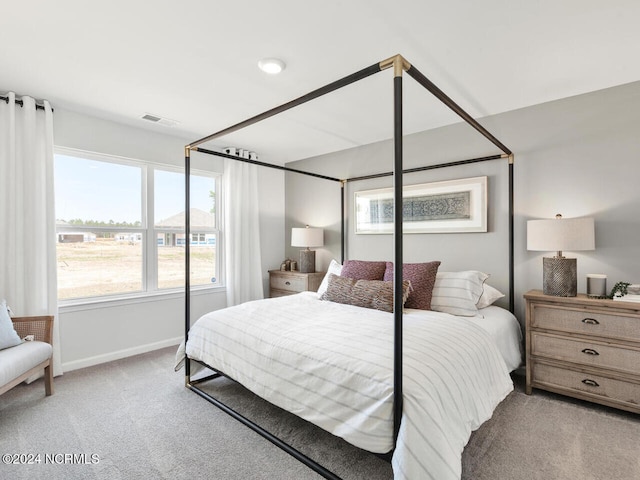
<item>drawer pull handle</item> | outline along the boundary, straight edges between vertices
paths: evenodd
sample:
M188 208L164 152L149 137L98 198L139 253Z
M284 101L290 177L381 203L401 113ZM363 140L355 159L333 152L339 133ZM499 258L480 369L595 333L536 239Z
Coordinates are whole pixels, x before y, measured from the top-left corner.
M599 323L596 319L590 318L585 318L582 320L582 324L583 323L591 325L599 325Z
M584 353L588 355L598 356L599 354L596 350L588 348L586 348L582 350L582 353Z
M600 385L595 381L591 379L585 379L581 381L583 384L594 387L599 387Z
M285 285L289 286L291 284L289 283L291 282L287 281L286 280Z

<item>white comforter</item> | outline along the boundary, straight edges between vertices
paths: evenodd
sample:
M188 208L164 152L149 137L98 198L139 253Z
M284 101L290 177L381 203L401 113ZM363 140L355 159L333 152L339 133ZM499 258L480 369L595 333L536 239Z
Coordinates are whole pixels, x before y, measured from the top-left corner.
M190 330L186 351L187 357L199 360L231 377L265 399L368 451L383 453L392 450L393 348L393 314L320 300L314 293L306 292L298 295L256 301L209 313L201 318ZM490 418L495 407L513 388L505 362L487 332L469 319L429 311L407 310L404 316L404 403L400 433L392 462L395 479L459 479L461 475L461 455L472 431Z

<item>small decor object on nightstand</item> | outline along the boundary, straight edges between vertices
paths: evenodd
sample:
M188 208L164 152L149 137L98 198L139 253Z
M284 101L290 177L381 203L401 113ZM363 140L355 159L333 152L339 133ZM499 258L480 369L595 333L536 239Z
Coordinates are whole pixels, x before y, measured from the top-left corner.
M543 257L543 292L547 295L566 297L575 297L577 293L577 260L573 258L567 258L562 255L563 250L574 251L595 250L594 218L579 218L563 219L559 213L554 220L531 220L527 222L527 249L537 251L557 251L556 257Z
M626 282L617 282L614 286L609 296L611 298L614 300L632 302L640 302L640 284L633 284Z
M304 228L292 228L291 245L295 247L305 247L305 249L300 251L300 260L298 265L300 273L311 273L315 272L315 251L310 250L309 247L316 247L323 246L323 230L318 228L310 228L308 225Z
M607 276L603 274L586 274L587 294L589 297L604 298L606 297L606 286Z

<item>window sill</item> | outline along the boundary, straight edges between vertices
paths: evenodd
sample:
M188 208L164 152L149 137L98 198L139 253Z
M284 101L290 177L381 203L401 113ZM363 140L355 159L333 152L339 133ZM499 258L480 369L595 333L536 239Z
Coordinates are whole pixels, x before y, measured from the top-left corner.
M153 302L159 300L166 300L184 298L185 293L183 289L138 293L125 296L123 295L115 297L97 297L86 299L60 300L58 309L60 313L83 311L143 303L146 302ZM191 296L207 295L213 293L223 293L227 290L225 286L203 286L191 288Z

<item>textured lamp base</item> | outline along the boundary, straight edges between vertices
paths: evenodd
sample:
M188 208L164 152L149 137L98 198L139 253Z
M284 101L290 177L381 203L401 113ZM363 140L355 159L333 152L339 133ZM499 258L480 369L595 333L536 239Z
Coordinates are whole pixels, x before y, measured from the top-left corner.
M573 297L577 296L577 261L575 258L553 257L543 257L543 293L547 295L563 297Z
M315 273L315 251L309 250L310 249L300 250L299 272L304 273Z

